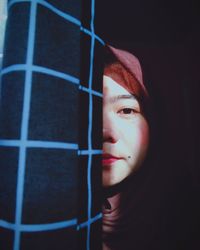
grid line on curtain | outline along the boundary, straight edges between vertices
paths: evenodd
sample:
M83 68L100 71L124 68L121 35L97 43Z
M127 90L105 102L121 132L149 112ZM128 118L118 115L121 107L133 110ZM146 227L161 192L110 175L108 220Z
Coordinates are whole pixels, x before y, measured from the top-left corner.
M81 83L79 87L81 104L84 104L82 110L80 117L80 147L81 151L80 162L80 167L87 164L87 169L82 170L83 179L85 179L84 184L88 184L86 189L84 185L80 185L81 194L85 197L79 202L80 206L83 210L78 219L79 223L78 229L80 233L80 237L79 241L83 242L78 249L96 249L94 250L102 249L101 236L101 224L99 219L102 219L101 206L101 190L97 188L94 188L95 182L101 185L101 166L102 140L101 142L102 134L102 96L102 80L103 72L102 55L104 42L95 34L94 22L95 14L95 0L87 0L82 3L87 3L89 7L89 4L91 8L85 16L84 9L83 12L83 26L81 26L82 35L81 40L82 51L81 62Z
M24 144L28 138L28 132L30 108L31 95L32 81L32 72L30 68L33 62L34 47L35 33L35 27L36 19L37 5L35 1L31 2L30 11L29 31L28 36L28 44L26 58L27 70L25 74L24 98L23 103L22 119L21 126L21 134L19 151L18 168L17 182L16 201L15 218L15 222L16 228L15 226L14 245L14 250L19 250L20 246L20 239L21 233L18 227L21 225L22 215L22 211L24 191L25 170L26 166L26 148Z
M88 218L87 241L87 250L91 249L90 248L90 234L91 212L92 207L91 203L92 201L91 182L91 177L92 157L91 152L88 157L87 184L88 182ZM92 34L91 38L90 57L90 61L89 80L89 90L91 90L92 89L93 75L94 52L94 42L95 44L94 35L94 0L92 0L91 5L91 22L90 26ZM90 91L89 96L89 107L88 126L88 147L89 151L92 150L92 111L93 103L92 94Z
M91 226L102 217L100 210L92 213L92 197L93 193L91 180L93 176L91 172L93 157L98 156L98 164L100 161L100 157L102 152L100 142L98 145L93 142L95 129L93 122L95 109L93 111L93 98L102 99L102 92L99 88L94 89L92 85L93 79L93 68L95 53L95 40L100 48L104 43L94 32L94 0L91 3L92 16L91 21L91 29L84 28L79 19L60 9L47 1L37 0L12 0L8 2L8 10L10 11L20 5L30 13L27 40L27 48L26 60L22 60L17 63L13 60L10 62L5 61L1 72L2 86L8 82L9 78L17 74L21 81L24 81L24 86L20 89L23 95L16 98L21 98L21 114L18 118L21 122L17 132L10 131L12 133L7 135L6 128L0 128L0 150L1 157L7 154L14 154L16 162L18 162L18 166L16 166L16 198L13 210L15 210L15 216L7 216L0 218L0 228L10 230L14 233L10 236L12 240L9 242L14 242L13 247L14 250L25 249L22 243L22 234L30 232L42 232L58 230L72 227L76 231L80 231L87 228L86 246L88 250L91 249ZM51 152L56 154L57 150L61 150L61 154L67 149L69 160L73 161L76 156L88 158L87 171L87 189L88 193L87 212L87 218L80 220L73 211L74 217L65 220L46 222L41 218L42 223L29 223L31 219L23 218L23 214L26 209L23 204L27 174L26 164L33 159L32 157L39 152L33 150L42 150L45 155L46 150L52 150ZM78 92L84 93L88 95L89 99L88 134L87 132L88 147L81 146L77 140L77 133L70 141L57 139L44 138L31 134L30 130L35 124L31 125L31 114L33 107L33 93L35 81L47 76L52 77L53 81L59 82L64 85L71 85L76 97ZM58 68L52 69L52 67L47 65L38 63L34 54L35 48L36 35L37 23L42 11L48 11L48 15L55 14L68 22L78 27L76 28L87 36L91 38L90 59L90 66L88 84L83 80L83 85L78 73L72 73ZM8 87L12 87L16 83L12 80Z

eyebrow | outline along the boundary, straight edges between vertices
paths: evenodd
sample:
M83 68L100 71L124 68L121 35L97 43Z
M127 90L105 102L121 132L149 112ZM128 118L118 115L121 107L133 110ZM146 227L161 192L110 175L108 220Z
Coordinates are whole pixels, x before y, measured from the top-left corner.
M109 102L111 103L115 103L121 100L126 99L130 99L138 101L138 99L135 95L131 94L127 94L129 95L120 95L109 98Z

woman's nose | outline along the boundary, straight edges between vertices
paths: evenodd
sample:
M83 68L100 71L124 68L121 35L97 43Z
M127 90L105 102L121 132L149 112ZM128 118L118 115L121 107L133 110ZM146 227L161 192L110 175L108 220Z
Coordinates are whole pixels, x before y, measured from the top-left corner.
M117 127L116 120L115 122L114 116L113 114L109 114L105 112L103 112L103 142L105 142L116 143L119 139L119 131Z

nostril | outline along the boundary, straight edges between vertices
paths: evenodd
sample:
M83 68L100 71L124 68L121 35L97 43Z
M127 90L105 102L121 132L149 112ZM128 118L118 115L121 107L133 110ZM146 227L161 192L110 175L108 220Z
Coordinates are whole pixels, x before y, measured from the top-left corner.
M116 143L118 140L117 133L114 131L110 129L103 129L103 142L105 142Z

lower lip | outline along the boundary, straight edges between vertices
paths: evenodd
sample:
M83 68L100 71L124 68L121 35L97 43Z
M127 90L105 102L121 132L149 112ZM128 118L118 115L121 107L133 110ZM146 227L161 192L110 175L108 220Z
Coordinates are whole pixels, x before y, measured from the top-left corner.
M110 165L115 162L121 159L115 158L106 158L105 160L105 157L102 161L102 165Z

